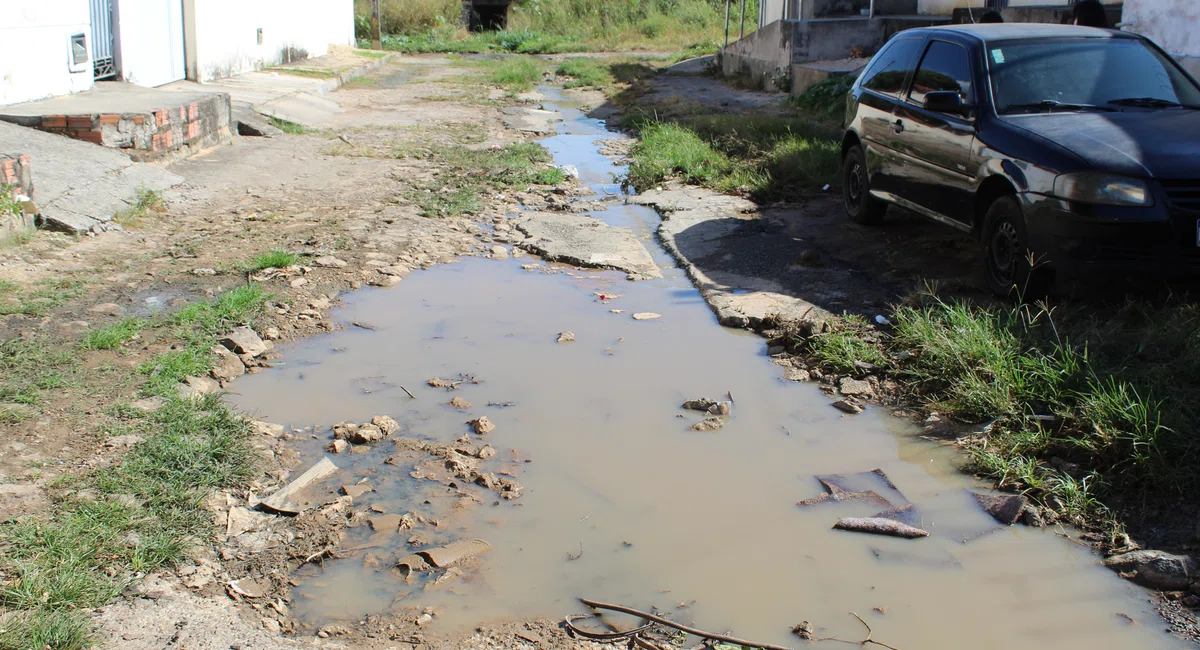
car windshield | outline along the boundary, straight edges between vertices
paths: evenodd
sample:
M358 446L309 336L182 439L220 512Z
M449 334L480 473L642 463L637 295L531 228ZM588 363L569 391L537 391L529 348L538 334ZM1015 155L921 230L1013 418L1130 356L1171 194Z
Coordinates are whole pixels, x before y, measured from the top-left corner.
M1127 106L1148 109L1167 109L1181 106L1200 107L1200 89L1166 57L1139 40L1108 38L1076 38L1044 41L1014 41L989 44L987 55L996 110L1001 114L1071 110L1125 110Z

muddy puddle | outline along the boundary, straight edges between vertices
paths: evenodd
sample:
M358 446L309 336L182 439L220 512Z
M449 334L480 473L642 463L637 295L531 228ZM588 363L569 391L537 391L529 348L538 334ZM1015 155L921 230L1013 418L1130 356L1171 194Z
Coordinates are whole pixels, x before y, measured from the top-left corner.
M1098 565L1095 555L1049 530L997 527L964 490L977 487L954 467L957 452L916 438L909 426L877 409L844 417L816 387L782 381L760 338L720 327L694 288L653 240L658 217L647 209L616 204L595 216L638 233L663 269L664 278L630 283L619 273L580 270L519 259L469 259L414 274L392 291L366 289L349 295L334 316L348 328L281 347L284 365L237 381L233 401L267 421L318 431L295 441L305 467L328 455L341 469L320 487L333 499L338 488L363 482L375 490L353 498L364 517L412 513L424 521L407 530L376 532L369 523L351 529L340 550L350 557L307 566L297 574L291 609L307 625L352 621L396 607L435 607L434 629L448 632L500 619L561 616L582 611L577 596L670 612L679 620L757 640L799 646L790 627L807 619L820 635L855 640L866 636L853 611L872 625L875 639L905 650L980 648L1176 648L1144 593ZM329 428L340 421L365 422L384 413L403 425L394 438L450 444L467 434L466 449L495 448L496 456L475 460L480 471L518 482L524 489L516 500L462 481L413 479L426 456L388 438L353 453L328 454ZM926 538L911 540L832 530L838 518L878 513L879 504L852 501L799 508L797 502L825 492L815 475L866 473L880 468L896 488L872 484L892 504L913 503ZM620 192L611 174L620 171L592 142L608 135L603 125L563 103L561 134L545 141L560 164L575 165L598 194ZM454 571L436 571L411 583L390 567L413 551L411 539L427 548L460 539L486 539L492 550ZM712 433L690 430L705 414L678 408L684 400L701 396L735 402L725 427ZM475 434L466 422L484 415L496 426L486 435ZM433 377L462 381L454 391L427 385ZM633 320L635 312L655 312L660 319ZM458 396L471 404L460 409L447 403ZM558 343L563 331L573 332L574 342ZM855 477L869 485L877 475Z

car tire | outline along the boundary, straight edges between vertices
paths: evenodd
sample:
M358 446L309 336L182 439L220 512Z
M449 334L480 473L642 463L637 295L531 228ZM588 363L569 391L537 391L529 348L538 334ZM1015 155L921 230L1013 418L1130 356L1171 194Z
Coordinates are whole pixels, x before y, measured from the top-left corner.
M873 225L881 223L887 207L885 203L871 196L865 153L861 145L856 144L847 151L843 163L842 193L846 214L852 221L862 224Z
M984 258L988 288L998 296L1015 296L1027 300L1045 296L1051 284L1051 275L1048 269L1035 263L1031 264L1027 230L1021 207L1015 196L1008 195L997 198L989 207L986 213L982 233Z

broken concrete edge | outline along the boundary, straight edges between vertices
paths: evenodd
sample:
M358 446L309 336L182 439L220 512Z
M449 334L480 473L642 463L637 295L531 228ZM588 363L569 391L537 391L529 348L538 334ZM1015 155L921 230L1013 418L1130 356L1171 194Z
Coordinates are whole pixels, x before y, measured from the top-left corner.
M324 457L321 461L313 465L299 477L281 489L259 502L259 507L285 514L298 514L303 510L302 506L292 503L290 498L308 487L330 476L339 469L329 458Z
M379 69L400 54L398 53L389 53L382 57L370 60L362 64L336 74L332 77L324 80L314 87L291 92L253 106L251 111L268 118L272 117L271 113L263 111L259 107L274 101L304 94L325 95L338 89L353 80L366 75Z
M709 276L688 258L677 245L674 234L669 231L667 223L678 209L669 203L644 200L637 203L652 208L659 216L661 221L656 233L661 244L684 271L717 318L719 323L724 326L755 331L763 327L764 317L749 316L737 310L734 306L725 303L724 299L731 296L722 285ZM833 316L829 312L815 305L807 304L805 318L823 322ZM688 190L709 192L698 186L680 185Z

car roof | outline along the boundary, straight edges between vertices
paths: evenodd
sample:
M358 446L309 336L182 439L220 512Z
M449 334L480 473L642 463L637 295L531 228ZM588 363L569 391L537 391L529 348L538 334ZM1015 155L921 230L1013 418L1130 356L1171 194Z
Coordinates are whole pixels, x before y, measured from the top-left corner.
M989 23L987 24L960 24L925 28L921 30L935 33L953 32L974 37L983 42L1005 41L1031 39L1072 38L1091 38L1136 39L1136 35L1120 31L1072 25L1037 23Z

